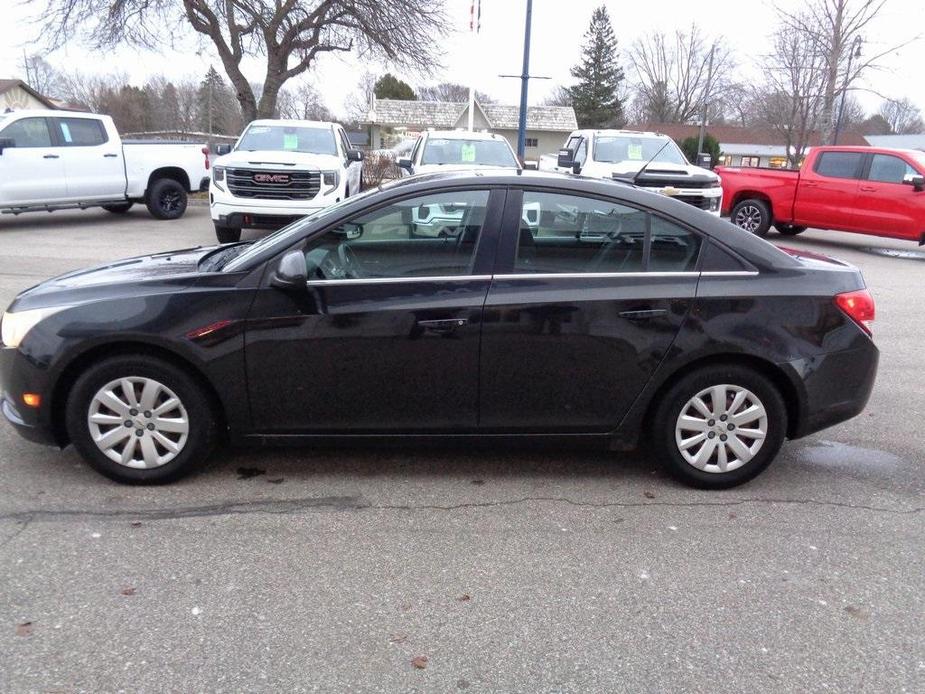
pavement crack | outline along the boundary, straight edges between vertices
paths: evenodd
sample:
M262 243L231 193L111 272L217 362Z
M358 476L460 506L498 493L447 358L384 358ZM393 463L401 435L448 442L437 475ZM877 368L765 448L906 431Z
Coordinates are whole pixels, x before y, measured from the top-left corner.
M244 501L231 501L212 505L154 509L88 510L84 509L34 510L0 513L0 522L9 521L23 523L22 527L1 543L0 547L7 545L33 522L63 522L76 519L152 521L257 514L280 515L294 514L312 510L432 511L449 512L468 509L495 508L533 503L555 503L590 509L679 508L724 508L752 505L784 504L825 507L901 515L921 513L922 508L900 509L822 500L759 497L709 501L627 501L601 502L579 501L566 497L532 496L486 501L463 502L456 504L374 504L359 496L328 496L278 500Z

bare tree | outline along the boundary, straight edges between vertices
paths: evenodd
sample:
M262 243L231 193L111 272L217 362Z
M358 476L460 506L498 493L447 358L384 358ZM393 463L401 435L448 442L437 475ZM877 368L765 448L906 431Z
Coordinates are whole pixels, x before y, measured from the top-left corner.
M636 119L651 122L682 123L698 119L705 99L709 100L708 121L722 113L722 103L728 92L729 84L727 77L732 71L733 63L732 55L719 40L707 41L695 23L688 31L677 30L672 36L660 31L639 39L629 49L629 57L636 74L635 104L631 110ZM712 79L708 95L709 68L711 53L713 57Z
M925 126L920 109L907 98L896 100L887 100L880 107L879 114L889 126L891 132L897 134L915 134L925 132Z
M278 113L281 118L305 120L330 121L335 120L319 92L311 83L303 82L292 90L284 88L280 91L278 102Z
M34 89L43 95L55 98L62 98L62 92L64 88L62 77L59 71L57 70L40 55L35 54L24 56L21 67L25 75L25 81Z
M765 77L765 83L749 95L755 104L757 121L776 132L786 147L789 166L796 167L804 156L812 135L818 128L822 110L823 92L820 87L826 67L824 54L816 37L812 34L791 31L787 26L781 26L773 36L773 52L765 57L760 67Z
M42 7L39 17L52 46L59 46L76 35L87 39L93 46L103 48L123 42L154 47L172 39L186 27L210 40L237 94L245 120L274 115L279 89L290 79L308 71L321 54L353 51L414 70L429 71L437 62L438 47L432 37L445 34L444 0L27 0ZM242 71L242 62L248 56L261 56L266 64L262 95L258 100Z
M839 98L842 90L850 89L870 69L877 67L882 58L908 43L908 41L866 54L860 49L872 22L889 0L812 0L803 5L801 11L791 12L778 7L777 11L783 26L813 42L821 54L824 61L824 71L820 78L822 97L820 124L824 142L828 143L832 141Z
M354 122L362 122L367 118L372 106L374 98L375 86L379 76L366 70L361 76L357 84L357 89L346 98L346 106L348 119Z
M436 84L421 86L416 91L419 100L427 101L450 102L467 102L469 97L469 87L461 84L450 82L442 82ZM475 96L480 103L492 103L493 99L487 94L477 90Z
M569 89L560 85L554 87L548 96L542 101L542 105L549 106L572 106L572 97Z

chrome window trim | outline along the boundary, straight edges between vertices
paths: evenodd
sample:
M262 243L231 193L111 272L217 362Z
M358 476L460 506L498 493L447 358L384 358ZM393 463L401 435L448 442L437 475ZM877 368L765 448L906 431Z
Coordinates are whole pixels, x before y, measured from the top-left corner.
M579 279L583 278L598 279L646 277L676 277L680 278L707 277L735 277L758 276L758 271L717 271L693 272L637 272L615 273L552 273L477 275L431 276L425 276L378 278L361 278L318 280L307 280L307 286L378 284L438 282L544 279Z
M307 280L307 286L318 286L360 284L380 284L430 282L488 281L492 279L492 275L456 275L452 276L423 276L376 278L358 278L315 280Z

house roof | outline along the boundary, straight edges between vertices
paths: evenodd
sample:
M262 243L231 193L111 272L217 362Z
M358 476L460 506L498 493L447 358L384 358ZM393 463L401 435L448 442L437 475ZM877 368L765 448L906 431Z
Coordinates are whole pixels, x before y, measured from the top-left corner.
M729 144L771 146L782 146L781 138L779 134L769 128L749 127L721 124L707 126L706 131L723 145ZM665 123L648 123L640 125L627 126L627 129L651 131L659 132L678 140L697 136L699 132L699 125ZM839 137L839 144L850 146L867 146L868 144L864 137L854 132L842 132ZM810 139L809 146L818 146L822 144L820 132L814 132Z
M52 109L58 108L52 100L36 91L23 81L18 79L0 79L0 95L9 91L15 88L19 87L44 104L47 108Z
M866 136L865 138L872 146L903 149L915 149L925 151L925 133L920 134L895 135L875 136Z
M465 113L468 105L466 102L442 102L409 100L375 99L372 108L367 117L366 123L375 124L428 127L447 129L453 129ZM574 110L570 107L542 106L529 106L527 112L527 129L568 132L578 128ZM518 129L519 107L499 104L482 104L476 100L476 108L480 110L492 129Z

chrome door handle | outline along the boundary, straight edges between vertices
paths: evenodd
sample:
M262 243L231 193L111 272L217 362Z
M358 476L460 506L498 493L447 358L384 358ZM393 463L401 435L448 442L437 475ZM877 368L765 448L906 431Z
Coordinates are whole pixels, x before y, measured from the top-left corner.
M665 316L669 313L666 309L646 309L642 310L632 310L620 312L618 315L621 317L631 321L640 321Z
M469 323L468 319L462 318L454 318L452 319L422 320L417 321L417 325L425 330L436 333L445 334L454 332L458 328L463 327Z

